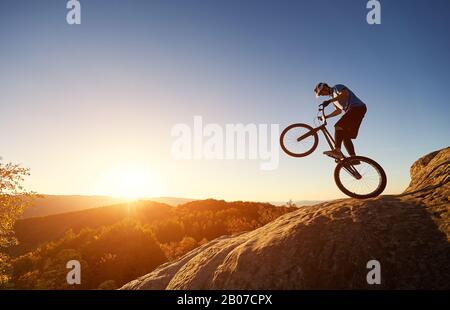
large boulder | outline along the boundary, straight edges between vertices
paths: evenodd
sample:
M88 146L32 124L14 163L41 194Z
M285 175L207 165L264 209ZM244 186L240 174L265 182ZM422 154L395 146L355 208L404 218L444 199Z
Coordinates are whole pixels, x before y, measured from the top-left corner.
M450 289L450 221L449 186L450 148L446 148L423 157L413 164L411 171L411 182L404 194L385 196L367 200L344 199L301 208L297 211L289 213L258 229L235 236L225 236L214 240L194 250L177 260L162 265L152 272L125 285L122 289ZM381 263L381 285L368 285L366 278L368 272L367 263L372 259Z

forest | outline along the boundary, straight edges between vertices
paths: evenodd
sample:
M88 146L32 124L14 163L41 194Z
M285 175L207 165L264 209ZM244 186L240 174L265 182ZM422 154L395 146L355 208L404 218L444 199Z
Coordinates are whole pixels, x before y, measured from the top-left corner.
M129 204L122 204L67 213L19 220L14 227L19 244L9 249L10 261L6 269L10 279L4 286L10 289L116 289L126 283L150 272L158 266L182 256L191 250L211 240L223 235L232 235L256 229L286 213L295 210L296 206L287 206L277 207L267 203L245 202L227 202L220 200L210 199L190 202L174 207L165 204L148 201L141 201ZM81 265L81 285L68 285L66 279L66 262L77 259Z

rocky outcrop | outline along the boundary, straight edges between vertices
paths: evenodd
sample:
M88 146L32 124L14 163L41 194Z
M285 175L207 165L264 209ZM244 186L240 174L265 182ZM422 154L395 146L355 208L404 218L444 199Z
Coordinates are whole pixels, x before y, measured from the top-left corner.
M291 212L260 228L237 236L225 236L214 240L190 252L178 260L164 264L151 273L125 285L122 289L450 289L450 218L449 189L450 147L420 158L411 168L411 183L402 195L383 196L367 200L345 199L301 208L297 211ZM367 262L374 259L381 263L381 285L371 285L367 283Z

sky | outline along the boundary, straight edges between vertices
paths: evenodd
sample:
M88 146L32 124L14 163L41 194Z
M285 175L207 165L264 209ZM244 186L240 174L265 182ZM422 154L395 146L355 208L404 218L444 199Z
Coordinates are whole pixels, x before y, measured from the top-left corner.
M170 135L174 125L181 123L193 126L194 116L201 116L204 123L224 124L279 124L280 129L294 122L312 123L320 100L315 98L313 90L316 83L345 84L367 104L368 110L355 145L357 153L374 159L385 168L388 178L386 193L400 193L408 186L410 165L421 156L449 145L450 126L448 120L450 109L448 93L450 61L449 19L450 4L448 0L420 1L403 0L381 1L381 25L369 25L366 21L367 8L364 0L265 1L209 0L129 0L81 0L81 25L66 24L66 0L2 0L0 6L0 154L5 162L20 163L32 171L26 182L27 188L46 194L116 195L171 196L265 201L318 200L343 197L332 180L335 163L321 153L327 149L323 138L315 153L305 158L290 158L280 152L279 168L269 171L260 170L260 160L177 160L170 154L175 138Z

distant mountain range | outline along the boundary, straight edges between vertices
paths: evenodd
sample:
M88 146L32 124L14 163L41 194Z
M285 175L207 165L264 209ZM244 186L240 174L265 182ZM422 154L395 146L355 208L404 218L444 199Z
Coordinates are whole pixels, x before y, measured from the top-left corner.
M22 216L23 220L24 218L39 217L76 211L123 203L129 202L127 199L116 198L107 196L94 196L72 195L43 195L43 197L36 199L34 203L31 207L27 208ZM156 197L144 199L166 204L171 206L175 206L196 200L196 199L173 197ZM324 201L308 200L298 200L292 202L297 206L313 205ZM287 202L276 201L268 203L277 206L281 206L286 205Z
M53 215L18 220L15 224L14 231L19 243L7 249L7 253L12 256L10 288L23 289L115 289L140 276L147 274L159 265L180 257L189 251L209 241L225 235L235 235L258 228L289 212L296 211L296 207L277 207L267 203L234 201L229 203L222 200L206 199L193 201L176 206L171 206L164 203L143 200ZM83 277L82 284L75 287L66 284L66 262L74 259L80 261L83 269Z
M44 216L64 213L94 208L128 202L130 200L105 196L93 196L71 195L43 195L43 198L37 198L32 206L26 209L21 218L41 217ZM156 197L147 199L156 202L164 203L173 206L193 201L194 199L171 197Z

